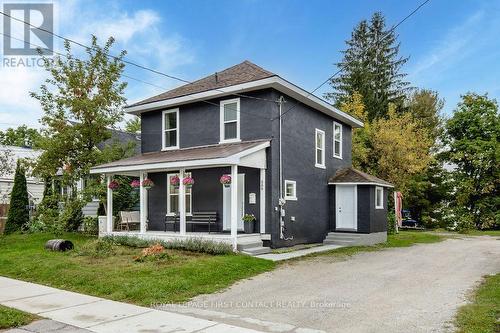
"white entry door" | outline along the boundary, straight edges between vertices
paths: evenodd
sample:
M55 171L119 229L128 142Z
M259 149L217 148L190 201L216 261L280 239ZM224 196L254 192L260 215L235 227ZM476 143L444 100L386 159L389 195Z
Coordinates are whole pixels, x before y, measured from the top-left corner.
M335 196L336 200L336 229L342 229L357 230L357 186L349 185L336 185L336 192Z
M238 205L237 209L238 223L238 230L243 230L243 220L245 199L245 174L238 174L238 178L237 201ZM231 212L231 187L223 187L223 230L227 231L231 231L231 224L230 220Z

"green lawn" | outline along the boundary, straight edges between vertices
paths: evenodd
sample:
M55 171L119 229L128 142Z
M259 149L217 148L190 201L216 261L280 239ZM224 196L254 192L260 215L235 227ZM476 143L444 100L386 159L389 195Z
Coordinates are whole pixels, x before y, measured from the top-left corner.
M115 255L98 259L86 256L76 256L74 251L63 253L48 251L43 248L46 241L54 237L49 234L16 234L0 237L0 275L97 296L148 306L153 303L182 302L200 294L211 293L227 287L239 280L273 269L276 264L272 262L243 255L222 255L218 256L173 250L168 250L171 259L154 262L134 262L133 257L140 254L142 249L117 246ZM74 242L76 249L86 242L92 239L78 234L65 234L63 237Z
M496 333L500 332L500 274L486 277L483 283L478 288L472 297L471 303L461 307L457 313L456 324L459 333Z
M0 330L10 328L26 325L36 319L37 317L34 315L0 305Z

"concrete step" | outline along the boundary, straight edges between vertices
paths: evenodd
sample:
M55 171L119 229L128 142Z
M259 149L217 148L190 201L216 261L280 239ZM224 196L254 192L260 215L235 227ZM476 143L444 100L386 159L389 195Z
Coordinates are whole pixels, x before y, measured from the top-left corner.
M237 250L240 251L242 251L251 248L263 247L263 243L260 239L259 241L248 241L238 242L237 246Z
M242 253L253 256L270 253L271 251L272 250L268 247L258 246L259 247L246 248L245 250L241 251Z
M323 244L327 245L326 244L340 245L345 246L354 246L356 245L356 241L352 240L329 240L325 239L323 243Z

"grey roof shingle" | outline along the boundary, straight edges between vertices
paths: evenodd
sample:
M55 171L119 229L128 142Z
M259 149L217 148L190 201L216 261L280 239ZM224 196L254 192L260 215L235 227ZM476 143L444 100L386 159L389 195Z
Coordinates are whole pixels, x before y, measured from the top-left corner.
M223 158L228 157L251 148L253 148L270 140L255 140L236 143L219 144L179 149L177 150L152 152L150 153L145 153L128 158L100 165L99 165L92 169L97 169L113 167L145 165L156 163L162 163L197 160Z
M168 91L153 97L140 101L128 106L131 107L174 98L202 92L231 86L276 76L276 74L266 70L247 60L246 60L241 63L193 82Z
M330 183L375 183L380 184L386 186L393 187L393 184L374 176L355 169L351 167L347 167L338 170L334 176L330 177L329 182Z

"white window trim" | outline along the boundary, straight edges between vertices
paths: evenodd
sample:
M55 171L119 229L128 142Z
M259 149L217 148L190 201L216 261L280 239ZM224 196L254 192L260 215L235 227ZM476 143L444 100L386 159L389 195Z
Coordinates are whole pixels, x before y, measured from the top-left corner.
M285 185L284 187L285 191L285 195L284 199L287 200L293 201L297 201L297 194L296 181L289 180L285 180ZM287 193L287 186L288 184L292 184L293 186L293 196L288 196Z
M179 148L179 133L180 125L179 112L179 108L175 108L177 109L172 109L163 111L162 114L162 149L163 151L180 149ZM165 132L168 131L172 131L173 129L166 130L165 127L165 115L170 113L174 113L175 112L176 114L176 129L175 127L176 135L176 146L165 147L166 142L165 141Z
M171 203L170 199L171 195L172 195L170 191L171 187L170 182L170 177L175 175L179 176L179 174L177 173L168 173L167 176L167 216L174 216L176 212L172 212L171 207ZM193 210L192 203L192 199L193 193L191 188L191 193L189 196L190 203L190 207L191 211L190 212L186 212L186 216L192 216L192 208ZM187 171L186 176L190 175L189 171L188 173ZM177 195L178 197L178 194L174 194ZM182 181L182 179L179 180Z
M375 209L384 209L383 196L384 196L383 187L377 186L375 188ZM378 203L378 199L377 201L379 191L381 191L381 203L380 207L377 203Z
M325 132L319 129L315 129L314 144L314 149L315 167L326 169L325 162ZM318 147L317 144L317 139L318 133L321 133L323 137L322 143L322 147L319 147L320 150L321 148L322 156L322 164L318 164L317 161L317 155L316 155Z
M239 142L241 141L240 136L240 98L237 98L233 99L220 101L220 142L218 143L226 143ZM224 135L225 137L224 128L225 130L224 123L225 125L224 116L224 107L226 104L230 104L233 103L237 103L237 116L236 120L237 124L237 134L236 132L237 137L233 139L224 140Z
M343 125L337 122L333 122L333 157L340 159L342 159L342 153L343 135ZM340 130L340 137L339 144L340 150L337 155L337 153L335 149L335 141L336 143L335 134L335 127L338 126L339 126Z

